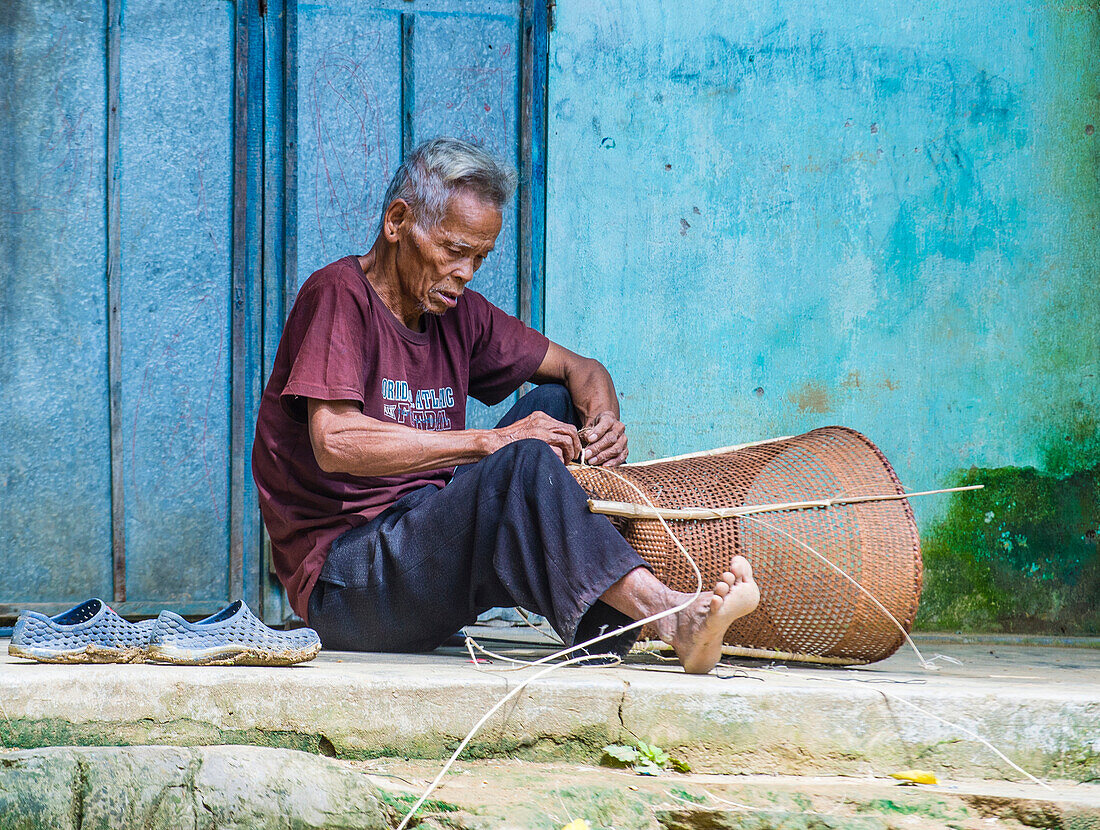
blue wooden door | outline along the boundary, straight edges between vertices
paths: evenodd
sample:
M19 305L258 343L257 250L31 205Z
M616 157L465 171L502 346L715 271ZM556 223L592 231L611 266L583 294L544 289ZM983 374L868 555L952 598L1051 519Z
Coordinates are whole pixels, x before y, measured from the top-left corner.
M543 94L531 95L539 22L520 0L465 2L461 0L327 0L321 3L293 4L287 9L287 34L294 66L285 67L290 117L286 123L292 165L287 184L288 252L284 263L285 295L289 301L311 272L349 253L366 253L377 233L385 188L409 148L428 138L447 134L474 141L525 172L519 196L508 209L496 250L478 273L473 286L505 310L531 318L531 272L541 270L540 261L530 262L532 242L541 250L541 234L533 233L541 207L541 188L531 188L532 177L541 178L541 138L534 158L530 136L541 131ZM493 415L474 407L471 414L477 426Z
M247 495L240 475L233 477L233 430L235 391L246 383L241 323L248 309L233 303L243 278L244 236L237 234L234 120L242 87L234 81L244 9L216 0L180 4L157 0L72 3L65 0L17 0L0 7L0 48L6 91L0 106L0 235L1 335L4 359L0 366L0 522L0 616L28 606L51 611L99 595L126 613L154 613L164 606L195 614L219 607L244 590L244 546L239 541Z
M288 307L305 276L333 259L369 248L387 181L412 142L441 133L475 139L520 167L525 181L492 260L479 272L476 286L503 307L539 324L541 254L542 116L541 11L515 0L294 3L143 0L9 0L0 11L0 286L0 619L27 607L52 612L97 595L127 614L149 614L165 607L197 615L240 596L278 620L287 609L264 561L261 526L247 462L259 393ZM485 423L493 414L474 410L471 423Z
M545 44L545 5L517 0L326 0L308 3L289 2L282 14L268 14L267 42L285 42L283 53L268 53L266 76L283 82L267 84L266 158L273 160L265 170L267 214L279 219L265 225L264 301L264 368L269 371L284 318L300 286L312 272L347 254L364 254L376 239L385 189L407 151L422 140L446 134L474 141L518 167L522 179L517 198L508 209L496 249L477 274L472 286L504 309L540 327L541 315ZM491 409L471 401L467 418L470 426L491 426L509 403ZM265 595L265 613L272 619L282 614L281 593L275 590Z

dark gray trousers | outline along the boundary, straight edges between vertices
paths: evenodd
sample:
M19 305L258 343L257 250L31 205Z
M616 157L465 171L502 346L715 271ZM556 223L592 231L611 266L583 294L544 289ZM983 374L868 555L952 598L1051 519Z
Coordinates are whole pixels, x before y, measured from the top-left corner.
M533 438L513 443L474 464L462 466L444 489L429 485L405 496L369 523L345 533L334 541L308 605L309 624L318 632L326 649L409 652L434 649L489 608L519 606L544 616L567 644L584 641L630 620L598 599L610 586L634 568L645 564L605 517L588 511L586 495L547 444ZM518 401L497 426L509 425L538 409L560 420L577 423L575 410L564 386L541 385ZM595 651L626 651L637 634L632 632L601 644Z

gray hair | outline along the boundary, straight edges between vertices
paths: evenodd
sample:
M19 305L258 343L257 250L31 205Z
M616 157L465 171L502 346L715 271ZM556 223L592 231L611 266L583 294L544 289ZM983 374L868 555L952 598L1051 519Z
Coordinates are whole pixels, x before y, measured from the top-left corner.
M517 182L517 172L509 165L495 158L473 144L452 137L440 137L423 142L415 148L398 168L386 191L379 226L380 231L384 220L385 212L395 199L402 199L409 207L417 224L423 227L431 227L443 220L450 197L458 190L467 189L501 209L514 192Z

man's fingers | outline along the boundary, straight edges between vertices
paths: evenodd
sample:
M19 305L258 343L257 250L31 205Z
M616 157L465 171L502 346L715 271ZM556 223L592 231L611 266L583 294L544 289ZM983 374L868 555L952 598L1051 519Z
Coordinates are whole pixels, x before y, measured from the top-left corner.
M612 413L606 411L601 413L595 418L589 420L581 431L584 435L586 446L590 446L604 437L618 422Z
M598 466L609 467L617 467L623 465L626 461L626 454L608 460L600 465Z
M563 463L568 463L580 454L581 442L576 428L571 424L561 422L541 411L535 411L516 423L516 438L536 438L550 444L563 459Z
M566 450L568 456L565 460L566 462L570 461L579 456L582 445L577 430L574 426L566 424L559 424L560 429L556 428L556 430L563 440L563 449Z
M602 454L608 449L617 445L623 436L623 431L609 430L599 438L595 440L591 440L587 443L586 448L587 454L592 457L596 457Z
M586 455L589 462L596 465L603 464L616 457L625 447L625 427L611 412L604 412L590 424L587 434Z
M538 436L556 449L563 458L563 463L568 463L579 455L581 448L581 443L576 428L571 425L554 422L554 426Z
M619 435L617 440L612 444L598 453L588 458L589 463L596 466L617 466L625 462L627 454L627 439L625 433Z

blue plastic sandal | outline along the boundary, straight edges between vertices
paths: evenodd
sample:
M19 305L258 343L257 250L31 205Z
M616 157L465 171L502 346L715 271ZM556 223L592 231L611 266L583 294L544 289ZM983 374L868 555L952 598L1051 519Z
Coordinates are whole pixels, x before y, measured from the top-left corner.
M121 617L101 600L94 597L52 618L34 611L24 611L15 624L8 651L13 656L54 663L123 663L143 661L154 623L152 619L131 623Z
M320 637L312 629L302 628L284 632L269 628L253 615L244 603L238 600L219 612L193 624L171 611L162 611L155 624L149 643L149 659L184 665L223 665L284 666L312 660L321 649Z

